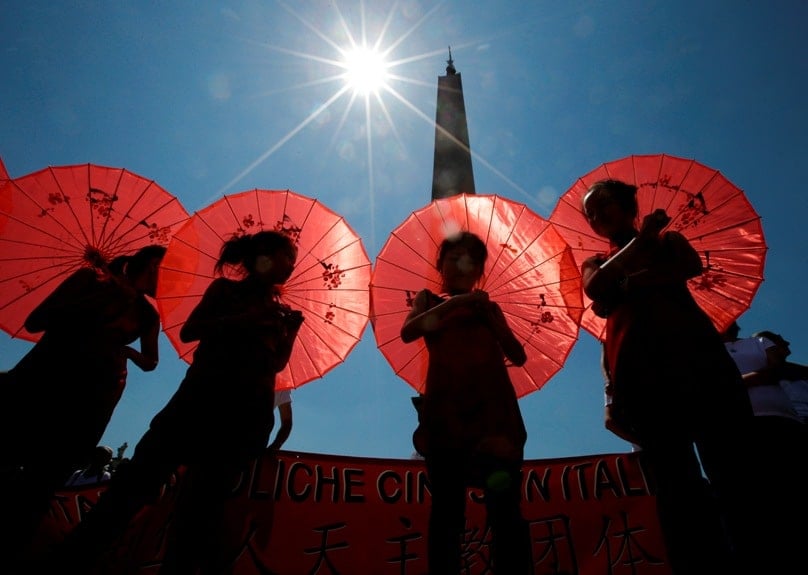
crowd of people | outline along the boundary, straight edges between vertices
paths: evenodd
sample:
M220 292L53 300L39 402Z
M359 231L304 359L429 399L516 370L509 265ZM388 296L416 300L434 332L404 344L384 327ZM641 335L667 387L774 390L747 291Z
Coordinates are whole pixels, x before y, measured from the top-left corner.
M164 248L152 247L107 265L77 271L30 315L26 328L44 334L28 355L2 376L4 442L1 487L22 493L10 515L20 528L3 541L5 557L21 560L50 497L63 485L93 479L107 482L103 494L74 530L41 560L55 572L87 572L141 509L159 496L161 486L182 466L185 478L161 573L216 572L215 542L226 524L212 507L223 508L232 479L267 449L279 450L291 433L291 394L275 390L276 376L287 364L304 315L279 301L280 288L292 274L297 256L294 240L281 232L265 231L229 239L222 245L214 279L181 329L181 340L199 343L184 379L125 461L109 476L110 449L97 446L125 384L128 360L145 371L156 368L159 318L145 295L153 296ZM769 330L739 339L737 329L720 334L688 290L687 281L703 272L700 257L684 236L666 228L670 217L661 209L639 219L636 186L606 179L591 186L580 206L593 231L609 241L612 251L589 258L582 266L583 289L607 324L601 360L606 387L605 427L634 445L650 474L669 565L675 575L725 572L798 573L800 543L806 540L804 470L796 454L805 448L808 368L788 361L788 341ZM473 233L464 232L444 238L435 261L442 280L441 293L420 290L399 332L403 342L424 341L429 355L425 391L417 400L419 425L412 442L425 463L431 497L427 542L430 575L459 575L467 487L482 488L492 539L492 563L497 575L532 574L529 528L521 512L522 467L527 433L506 366L525 364L526 354L498 305L480 287L488 254L485 242ZM33 442L49 433L58 430L65 448L47 463L30 455L42 451ZM750 494L747 470L764 468L762 486ZM240 269L241 278L224 277L224 265ZM72 372L81 389L59 385ZM270 442L277 409L282 424ZM92 468L76 471L76 463L94 460Z

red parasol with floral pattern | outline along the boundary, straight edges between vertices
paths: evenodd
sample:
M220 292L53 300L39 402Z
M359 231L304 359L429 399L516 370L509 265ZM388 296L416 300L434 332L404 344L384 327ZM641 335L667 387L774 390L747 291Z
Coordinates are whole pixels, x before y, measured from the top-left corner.
M0 181L0 327L12 336L36 342L43 334L25 331L24 323L31 311L66 278L81 267L102 266L118 255L129 254L151 244L167 245L173 231L188 219L188 213L178 200L155 182L125 169L89 164L47 167L22 177Z

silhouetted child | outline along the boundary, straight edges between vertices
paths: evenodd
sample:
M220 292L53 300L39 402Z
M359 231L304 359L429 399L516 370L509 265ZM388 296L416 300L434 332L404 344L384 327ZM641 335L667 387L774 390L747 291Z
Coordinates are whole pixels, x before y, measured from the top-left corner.
M120 256L108 264L99 258L95 260L96 267L81 268L68 277L31 312L24 325L30 333L43 333L38 342L2 379L4 396L0 409L0 459L4 465L0 477L0 492L12 494L4 514L5 520L15 528L0 543L0 555L7 557L19 556L35 534L55 492L62 487L76 469L90 460L124 391L128 359L144 371L154 370L158 363L158 338L160 325L158 313L145 296L155 296L158 268L166 250L164 246L150 245L131 255ZM139 341L139 350L132 346Z
M162 572L195 573L197 568L218 572L214 561L224 539L223 508L235 478L266 449L273 421L275 375L287 364L303 315L280 303L278 287L290 277L298 254L291 238L273 230L232 238L224 244L215 270L221 274L226 264L242 271L241 279L217 278L211 283L181 329L180 336L184 342L199 341L193 361L175 394L153 420L128 461L121 464L94 509L84 518L52 560L54 565L78 567L91 565L125 529L138 510L158 497L163 484L183 465L186 469L177 502Z
M737 567L748 566L747 554L754 551L753 528L746 521L745 508L753 496L748 489L748 473L752 463L749 450L752 409L739 372L710 319L692 298L686 281L703 273L700 256L681 233L664 229L671 220L664 210L657 210L638 221L637 187L617 180L603 180L592 185L584 197L582 209L593 231L610 242L611 252L587 258L582 267L584 292L593 300L593 309L607 320L603 359L611 387L611 416L620 429L630 430L632 440L641 447L641 455L655 482L658 515L673 572L712 574L730 570L729 551L721 520L705 490L702 466L721 506L740 561Z
M432 499L428 535L428 562L430 575L455 575L461 573L461 547L468 487L482 487L492 536L492 560L495 573L502 575L522 575L530 572L530 545L528 529L520 511L523 449L527 436L514 389L508 374L506 360L519 367L527 361L524 348L513 334L500 308L484 291L476 289L483 275L487 252L484 242L472 233L464 232L445 239L440 246L437 263L443 282L443 296L425 289L417 294L412 308L401 329L402 340L409 343L423 336L429 355L425 392L416 404L420 425L414 436L415 447L425 458Z

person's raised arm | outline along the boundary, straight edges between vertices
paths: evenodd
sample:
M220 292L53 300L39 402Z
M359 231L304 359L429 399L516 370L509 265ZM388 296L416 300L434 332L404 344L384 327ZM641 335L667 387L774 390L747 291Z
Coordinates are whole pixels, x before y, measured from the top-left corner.
M276 435L269 447L270 450L279 450L283 445L290 435L293 424L292 405L290 401L278 405L278 409L280 418L280 426Z
M159 347L158 342L160 327L159 317L155 315L154 317L149 319L148 323L142 331L139 338L140 342L140 351L131 346L126 346L126 356L142 370L147 372L153 370L157 367L159 359Z
M677 232L669 231L660 235L661 230L669 220L662 210L658 210L644 218L643 225L638 235L619 251L607 260L603 260L602 256L589 258L582 267L582 280L585 294L594 301L599 301L612 296L616 288L627 290L633 287L646 287L681 282L701 274L703 270L701 258L685 237Z
M424 320L424 313L427 309L428 304L428 300L431 296L431 292L425 289L417 293L414 299L412 308L405 319L400 332L400 335L404 343L409 343L423 336L426 331L423 326Z
M278 340L275 347L275 366L277 371L282 370L287 364L290 359L296 337L299 330L304 320L304 317L301 311L291 309L286 306L280 306L281 310L280 328L277 333Z
M660 238L660 255L649 262L648 266L640 273L628 276L628 286L638 286L643 287L668 284L686 281L703 273L702 261L698 253L684 236L677 232L666 232Z
M440 329L445 318L449 313L462 307L477 303L488 303L488 293L478 290L449 297L433 307L429 307L429 300L435 296L428 290L423 290L416 295L413 304L413 308L405 319L401 329L400 336L405 343L411 342L429 333Z

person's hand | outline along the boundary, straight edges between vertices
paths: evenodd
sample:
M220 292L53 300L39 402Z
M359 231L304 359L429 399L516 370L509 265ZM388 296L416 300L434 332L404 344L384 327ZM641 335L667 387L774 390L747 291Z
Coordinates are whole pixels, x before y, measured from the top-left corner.
M659 208L644 217L640 228L639 235L641 238L648 239L656 238L663 229L670 223L671 219L663 208Z
M490 301L488 293L482 290L476 289L460 295L453 296L452 300L458 304L455 308L460 313L488 314L488 310Z
M256 307L248 311L249 315L253 316L258 324L266 326L273 326L281 327L299 326L303 319L302 312L293 309L286 305L275 302L271 303L273 304Z
M304 320L303 313L299 310L295 310L288 307L282 315L283 320L287 328L295 330L299 328L302 324Z

